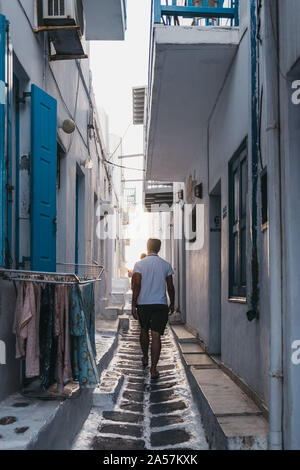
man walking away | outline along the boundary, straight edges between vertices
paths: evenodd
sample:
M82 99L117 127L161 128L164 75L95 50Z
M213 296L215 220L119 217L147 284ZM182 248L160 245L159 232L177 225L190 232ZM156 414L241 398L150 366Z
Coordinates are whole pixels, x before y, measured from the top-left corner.
M173 283L173 270L170 264L157 255L161 247L161 240L150 238L147 243L147 249L148 253L146 257L135 264L133 272L132 287L133 291L132 308L133 317L140 322L141 329L140 340L143 356L142 361L145 368L148 364L149 334L149 330L151 330L152 343L151 348L151 364L150 373L153 380L158 378L157 364L159 360L161 348L161 335L163 335L168 320L168 316L174 314L175 291ZM166 293L167 288L170 303L169 308Z

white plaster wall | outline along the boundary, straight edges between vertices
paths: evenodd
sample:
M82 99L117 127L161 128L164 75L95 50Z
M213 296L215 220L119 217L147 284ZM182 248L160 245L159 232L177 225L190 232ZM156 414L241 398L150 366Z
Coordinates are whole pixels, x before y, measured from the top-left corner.
M299 32L300 12L300 3L295 0L279 1L279 29L280 41L279 64L280 96L281 162L282 194L283 261L283 330L284 344L283 367L284 417L283 436L285 449L300 449L300 438L299 421L300 417L299 396L300 382L299 365L292 362L292 343L300 339L300 319L299 315L300 289L300 272L299 268L300 262L299 240L300 228L299 195L299 155L300 135L299 131L300 123L300 106L292 104L291 97L293 91L291 87L292 81L300 79L300 36Z
M267 234L258 230L258 237L260 272L260 317L258 321L249 322L246 316L248 305L230 302L228 298L229 286L228 246L229 242L228 223L228 215L222 222L222 321L221 325L222 333L222 360L245 380L250 386L254 388L263 399L268 402L269 319L268 298L268 282L267 261L268 257ZM248 105L249 99L249 75L248 60L249 37L247 33L242 40L241 44L211 121L209 158L210 164L210 188L213 189L220 177L222 184L222 208L228 205L228 163L244 139L248 135L249 121ZM249 293L251 273L248 265L248 297ZM251 257L250 248L248 248L248 264ZM248 233L250 218L248 215ZM247 207L251 208L250 199Z
M90 87L91 77L88 60L80 61L83 77L82 81L75 59L49 63L48 57L45 55L47 42L43 33L33 33L34 19L34 2L30 0L21 0L29 19L27 20L17 0L0 1L0 12L6 16L10 23L10 32L14 55L14 71L20 80L20 96L25 91L30 91L31 84L35 84L57 99L58 109L58 140L65 151L65 155L61 161L61 180L60 187L57 191L57 261L71 263L75 262L75 215L76 167L81 168L84 184L83 197L80 202L82 217L80 224L80 262L89 264L93 261L96 222L95 217L95 195L99 200L110 198L111 194L103 192L104 166L100 160L102 151L106 151L93 93ZM30 97L25 104L20 106L20 261L25 257L30 257L30 165L31 139L30 135L31 122L30 118L31 114ZM19 383L19 370L14 361L14 346L11 342L8 347L10 371L6 376L6 385L0 380L0 400L6 394L17 388ZM11 341L11 317L12 313L9 309L1 308L1 333ZM93 107L94 123L97 123L101 142L96 143L95 130L87 130L91 111L88 93L89 88ZM13 305L12 289L5 289L0 286L1 306ZM72 118L76 123L76 131L68 137L60 128L66 118ZM99 295L106 295L111 283L107 282L96 288L96 312L99 313ZM106 260L111 259L113 247L105 241ZM93 161L92 169L84 168L82 164L89 158ZM88 53L89 47L83 38L84 49ZM23 266L30 269L30 261ZM79 94L76 100L77 89ZM97 243L100 248L100 239Z
M243 38L227 79L216 103L216 107L211 120L209 130L209 154L204 143L190 171L198 183L203 181L203 190L204 198L200 202L205 204L205 225L206 229L204 247L199 251L186 253L186 287L187 323L198 331L200 337L210 349L210 332L209 309L210 305L209 292L209 205L208 193L213 190L217 183L221 180L221 209L227 207L228 214L228 163L248 133L249 122L248 103L249 99L248 34L246 33ZM222 220L221 261L221 348L222 360L249 384L261 397L264 401L268 402L269 325L268 296L268 237L266 232L258 234L259 258L261 267L260 274L261 298L261 315L259 321L249 322L246 315L248 308L247 304L230 302L228 298L229 287L228 216ZM206 165L209 157L209 169ZM201 142L205 142L205 135Z

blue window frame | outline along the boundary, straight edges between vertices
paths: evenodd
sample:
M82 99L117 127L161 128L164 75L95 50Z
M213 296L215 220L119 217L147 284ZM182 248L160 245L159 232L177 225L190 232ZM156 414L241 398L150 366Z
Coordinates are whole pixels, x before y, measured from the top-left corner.
M4 210L6 205L5 200L5 181L6 177L5 172L5 149L6 109L6 87L5 89L6 78L6 20L4 16L0 14L0 187L0 258L0 265L4 265L5 253L5 214Z
M11 254L12 222L12 195L11 174L11 148L12 144L11 135L12 99L12 51L9 39L9 24L4 15L0 15L0 265L10 267L11 263Z
M248 174L247 163L247 140L245 140L240 147L232 159L229 165L229 297L246 297L247 283L246 245L247 223L246 224L247 212Z

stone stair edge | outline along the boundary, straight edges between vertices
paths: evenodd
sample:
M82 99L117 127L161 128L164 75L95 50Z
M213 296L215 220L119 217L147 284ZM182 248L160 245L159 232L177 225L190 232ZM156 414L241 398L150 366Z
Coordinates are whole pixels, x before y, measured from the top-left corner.
M206 366L198 366L196 367L188 365L184 356L191 353L184 353L179 345L198 342L201 346L201 342L195 338L188 339L179 337L173 327L178 325L172 325L172 330L177 342L178 349L184 365L186 372L195 400L202 415L204 427L211 446L215 449L263 449L267 449L267 432L262 433L252 434L248 436L244 435L227 435L228 425L225 420L230 417L233 421L241 418L246 420L249 416L239 414L233 415L219 415L214 413L206 397L193 372L201 370L205 371L212 370L219 370L246 395L246 393L220 366L212 357L214 364L212 367ZM255 416L262 420L262 428L267 428L267 421L263 415L262 410L257 413L251 413L250 418ZM205 351L197 354L201 355L205 354L210 357ZM248 396L249 400L254 401ZM181 326L186 327L183 323ZM197 353L192 353L196 355Z

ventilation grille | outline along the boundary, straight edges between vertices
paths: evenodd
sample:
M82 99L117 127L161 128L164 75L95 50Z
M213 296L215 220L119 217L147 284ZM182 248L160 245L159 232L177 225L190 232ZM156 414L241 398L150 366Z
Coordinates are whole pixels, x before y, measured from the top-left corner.
M44 0L43 5L44 5L44 9L43 14L44 18L64 18L67 16L66 7L66 0Z
M134 88L133 89L133 124L136 125L140 125L144 124L145 105L146 89L145 87L136 87Z

